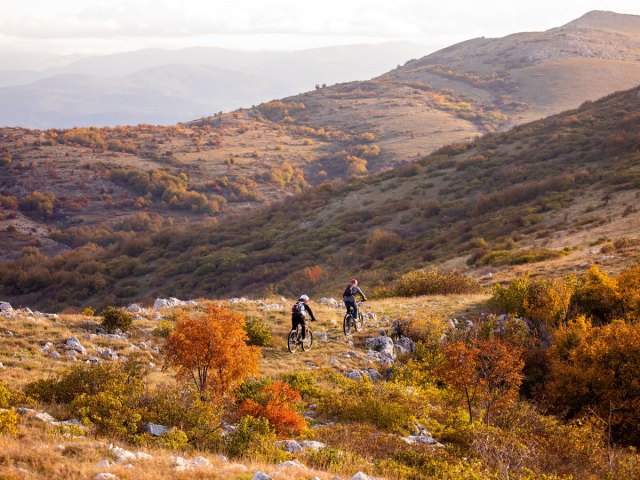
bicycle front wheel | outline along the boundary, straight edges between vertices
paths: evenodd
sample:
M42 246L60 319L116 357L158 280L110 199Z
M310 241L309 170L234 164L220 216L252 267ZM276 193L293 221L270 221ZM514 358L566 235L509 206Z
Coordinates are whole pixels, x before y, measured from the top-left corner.
M308 326L306 329L306 334L305 338L301 341L302 350L307 351L311 350L313 342L313 334L310 328Z
M350 314L346 314L343 321L343 330L345 335L350 335L351 331L351 327L353 322L352 315Z
M297 337L297 333L296 330L291 330L288 336L288 349L290 353L294 353L297 349L298 345Z
M361 312L358 312L358 317L356 321L354 322L355 330L359 332L360 331L362 330L364 323L364 318Z

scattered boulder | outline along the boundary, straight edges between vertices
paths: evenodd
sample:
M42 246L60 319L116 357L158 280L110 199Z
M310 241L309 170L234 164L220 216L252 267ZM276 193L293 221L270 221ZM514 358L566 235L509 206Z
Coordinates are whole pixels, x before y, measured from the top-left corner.
M340 303L333 298L323 297L317 302L323 305L325 305L333 307L340 307Z
M74 335L65 341L65 349L69 352L74 351L82 355L87 355L87 350Z
M153 436L157 437L161 437L165 435L168 431L170 429L166 426L158 424L151 423L147 423L144 428L145 428L145 432L146 432Z
M443 445L438 442L432 437L430 433L425 427L420 424L415 424L416 435L406 436L408 437L402 437L404 441L410 444L425 444L430 445L434 447L443 447Z
M192 301L183 301L178 299L174 297L170 297L169 299L157 298L153 305L153 309L156 310L164 308L170 308L182 306L196 306L198 302Z
M366 339L365 343L368 347L377 352L383 353L387 355L393 359L395 356L394 345L393 341L390 337L384 336L374 337Z
M363 316L365 320L368 320L377 321L377 316L376 314L372 312L369 312L363 315Z
M372 381L378 381L382 379L382 375L376 370L372 368L365 368L362 373L366 376Z
M313 337L318 340L326 341L328 340L328 336L327 332L314 332Z
M14 309L12 308L11 304L10 304L7 302L2 301L1 303L0 301L0 312L10 314L12 314Z
M116 360L119 358L118 355L109 348L106 348L101 350L99 349L96 350L103 359L112 360Z
M111 473L99 473L95 475L94 474L93 480L105 480L116 479L117 477L115 474Z
M110 463L108 460L103 460L99 462L96 465L97 468L109 468L111 464Z
M277 468L281 469L282 468L306 468L302 463L297 460L288 460L277 465L276 469Z
M268 475L265 473L261 471L257 471L252 478L252 480L272 480L272 478Z
M375 480L375 478L367 475L362 472L357 472L356 474L352 476L350 480Z
M363 373L357 370L351 370L343 374L346 377L353 380L361 380L363 377Z
M299 442L302 449L318 450L326 447L326 444L322 443L323 442L308 440L307 440Z
M281 441L276 441L276 446L289 453L295 454L302 451L303 449L299 442L292 440L283 440Z
M415 352L415 343L412 339L403 336L399 338L394 347L397 354L407 354Z

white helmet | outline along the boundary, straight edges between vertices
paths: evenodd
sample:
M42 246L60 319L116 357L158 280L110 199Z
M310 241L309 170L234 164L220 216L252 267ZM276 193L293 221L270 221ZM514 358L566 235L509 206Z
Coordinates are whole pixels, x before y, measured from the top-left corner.
M310 299L309 298L306 294L304 294L299 297L300 302L301 301L306 302Z

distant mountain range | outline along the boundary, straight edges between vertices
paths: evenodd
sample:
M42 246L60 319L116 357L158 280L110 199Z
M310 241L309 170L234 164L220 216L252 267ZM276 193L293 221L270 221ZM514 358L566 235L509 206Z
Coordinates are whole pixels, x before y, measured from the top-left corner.
M175 51L154 49L82 58L51 58L43 54L30 54L22 61L14 55L0 54L3 64L19 68L0 72L0 125L34 128L62 128L79 126L151 123L156 124L170 124L258 103L312 89L318 84L329 84L357 79L363 80L382 73L411 58L422 56L427 47L406 42L396 42L376 45L355 45L321 48L291 52L250 52L200 47ZM38 65L47 67L39 71L27 69Z

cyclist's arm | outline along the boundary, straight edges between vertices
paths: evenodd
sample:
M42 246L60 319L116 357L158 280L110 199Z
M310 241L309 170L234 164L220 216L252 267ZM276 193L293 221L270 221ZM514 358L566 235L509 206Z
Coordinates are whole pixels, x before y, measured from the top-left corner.
M366 297L360 288L358 287L356 294L360 296L362 300L362 301L366 301L367 299Z
M308 311L312 321L316 321L316 319L309 305L305 305L305 309Z

